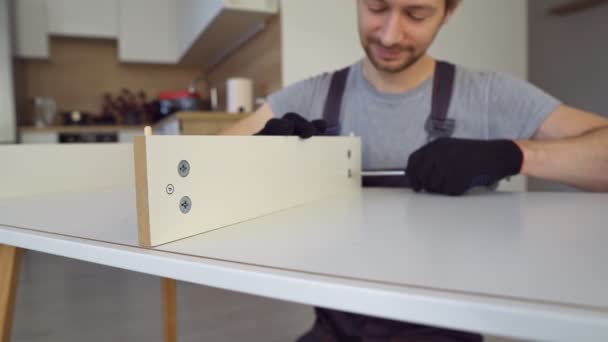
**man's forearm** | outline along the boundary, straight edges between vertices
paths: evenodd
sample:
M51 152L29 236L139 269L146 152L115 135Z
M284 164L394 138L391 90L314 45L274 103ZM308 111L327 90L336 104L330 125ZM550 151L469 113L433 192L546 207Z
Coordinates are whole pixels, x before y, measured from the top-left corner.
M529 141L517 141L524 154L524 160L521 173L525 175L560 182L591 191L608 192L608 127L602 127L572 138L553 140Z

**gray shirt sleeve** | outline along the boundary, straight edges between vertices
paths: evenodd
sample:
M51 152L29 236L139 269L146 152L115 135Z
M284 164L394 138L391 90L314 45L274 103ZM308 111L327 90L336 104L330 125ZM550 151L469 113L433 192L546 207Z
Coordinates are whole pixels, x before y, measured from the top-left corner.
M552 113L561 103L557 99L530 83L502 73L492 72L489 75L488 98L488 124L489 136L493 138L516 139L530 139L550 113Z
M310 120L322 118L322 105L325 101L331 76L328 72L320 75L299 81L280 90L270 95L268 99L269 104L275 117L281 117L286 113L291 112L295 112Z

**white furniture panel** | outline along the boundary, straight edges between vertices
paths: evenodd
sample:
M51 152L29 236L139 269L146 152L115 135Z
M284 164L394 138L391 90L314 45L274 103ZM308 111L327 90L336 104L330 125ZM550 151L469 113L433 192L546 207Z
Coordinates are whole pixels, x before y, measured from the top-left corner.
M295 137L189 136L147 136L136 138L134 145L140 242L144 246L155 246L248 220L343 192L359 191L361 182L360 140L356 137L316 137L305 140ZM185 172L179 173L183 165Z
M0 199L24 197L49 193L56 193L134 187L133 148L131 144L62 144L60 145L18 145L0 146L0 156L3 166L0 170Z

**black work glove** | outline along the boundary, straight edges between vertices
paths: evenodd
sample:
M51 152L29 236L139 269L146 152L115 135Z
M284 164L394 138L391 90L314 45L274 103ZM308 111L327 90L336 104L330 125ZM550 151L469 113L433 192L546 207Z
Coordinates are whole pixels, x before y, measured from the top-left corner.
M510 140L492 140L488 141L452 138L440 138L422 147L410 155L406 171L406 175L413 190L417 192L424 190L428 192L444 194L455 196L461 195L471 188L477 186L489 186L508 176L515 175L520 172L523 160L523 153L516 143Z
M324 135L327 128L325 120L318 119L320 120L309 121L303 117L296 113L286 113L282 118L274 118L268 121L262 130L254 135L279 136L291 136L293 135L298 136L303 139L306 139L316 135Z

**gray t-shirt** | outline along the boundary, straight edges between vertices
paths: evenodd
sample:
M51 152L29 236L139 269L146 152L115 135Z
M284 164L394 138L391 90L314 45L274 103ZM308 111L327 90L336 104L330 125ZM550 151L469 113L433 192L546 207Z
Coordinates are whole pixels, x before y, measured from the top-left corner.
M413 89L401 94L387 94L378 91L364 78L362 70L363 61L359 61L352 66L347 80L340 117L341 121L342 135L354 134L362 138L362 169L404 169L409 155L428 141L424 125L431 109L433 76ZM559 105L559 101L531 84L502 73L470 70L457 65L453 95L448 114L449 118L455 119L456 125L453 137L477 139L529 139L547 116ZM295 112L311 120L321 118L331 79L331 73L326 73L295 83L269 96L269 104L274 114L279 117L288 112Z

